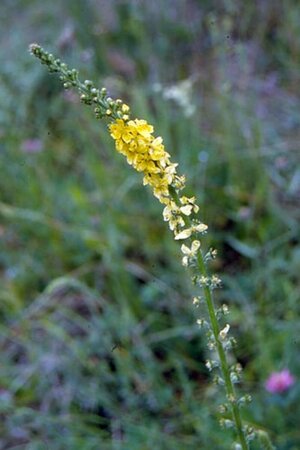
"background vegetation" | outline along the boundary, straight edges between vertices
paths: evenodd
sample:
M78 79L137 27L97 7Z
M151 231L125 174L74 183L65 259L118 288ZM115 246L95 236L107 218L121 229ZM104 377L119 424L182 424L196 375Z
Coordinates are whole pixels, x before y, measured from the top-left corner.
M51 77L27 52L28 44L35 41L80 69L82 76L107 87L113 97L125 98L137 117L144 117L155 125L158 135L162 135L173 159L178 161L202 207L202 219L211 226L206 244L218 248L219 256L213 268L224 280L217 300L230 304L232 331L239 342L235 355L244 368L243 390L252 394L253 402L244 414L247 420L268 430L279 450L300 449L299 419L299 341L298 312L300 260L299 237L299 210L300 185L299 148L300 10L297 0L221 1L66 0L62 2L27 0L2 0L0 8L0 175L0 267L1 361L0 384L0 447L4 449L49 450L160 450L229 449L231 439L219 428L217 406L222 398L205 367L206 352L191 303L192 289L180 265L180 252L161 217L161 207L141 185L141 180L114 151L104 123L97 122L72 92L63 92L58 79ZM281 395L268 393L263 386L270 373L287 367L296 378L295 386Z

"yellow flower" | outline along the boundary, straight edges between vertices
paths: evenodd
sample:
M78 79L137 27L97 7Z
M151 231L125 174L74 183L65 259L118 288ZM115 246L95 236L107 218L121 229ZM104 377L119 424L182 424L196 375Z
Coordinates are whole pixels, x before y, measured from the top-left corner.
M195 197L191 197L189 198L185 196L181 196L179 200L180 200L181 204L184 205L181 209L186 215L190 215L192 212L196 213L200 210L199 209L198 205L195 204L196 199Z
M183 196L179 198L179 204L176 203L170 192L170 186L178 191L184 188L185 184L185 179L183 176L179 177L176 172L177 164L171 163L170 156L165 149L162 138L153 136L153 126L148 124L147 121L138 119L125 121L122 119L116 119L109 127L110 133L115 141L117 151L126 156L127 162L131 165L139 172L143 172L143 184L151 187L154 195L162 204L166 205L163 212L164 220L168 222L170 228L174 233L176 240L181 240L189 238L194 234L201 233L207 229L207 225L193 221L191 227L183 229L186 225L184 217L198 212L199 208L195 202L195 197L189 197ZM122 104L122 112L126 113L129 109L128 105ZM186 253L184 261L185 264L189 256Z
M208 227L204 224L203 223L199 223L199 224L193 226L187 229L183 230L179 233L175 235L175 240L181 240L186 239L192 236L193 233L202 233L206 231Z
M121 119L117 119L114 123L109 126L110 133L113 138L113 139L118 140L121 138L123 133L127 130L125 122Z
M122 108L122 112L126 113L129 112L130 109L128 105L127 104L123 104L121 110Z
M170 156L165 150L162 138L153 136L153 126L148 124L145 120L141 120L137 119L126 122L122 119L118 119L109 126L110 134L116 142L116 150L126 156L128 163L134 167L137 171L145 173L143 181L145 185L148 184L152 187L154 195L163 203L167 203L166 199L169 195L169 186L171 185L176 174L176 168L177 164L170 163ZM122 104L122 111L127 112L126 105Z
M183 266L187 266L194 260L201 245L199 240L194 240L192 243L191 248L187 247L184 243L183 245L182 243L181 250L184 255L182 259L182 264Z
M175 230L180 227L183 227L185 224L184 220L180 214L180 209L173 200L169 200L169 201L163 211L163 216L165 221L169 222L169 227L172 231Z

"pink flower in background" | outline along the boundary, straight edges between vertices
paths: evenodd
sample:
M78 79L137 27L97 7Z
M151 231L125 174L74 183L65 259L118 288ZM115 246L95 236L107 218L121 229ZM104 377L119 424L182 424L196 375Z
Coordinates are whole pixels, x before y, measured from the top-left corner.
M28 139L23 141L21 147L22 151L25 153L38 153L42 151L43 149L43 143L40 139L34 138L32 139Z
M283 369L282 371L278 372L273 372L265 382L265 386L266 390L272 393L281 393L285 391L291 387L295 382L295 379L288 369Z

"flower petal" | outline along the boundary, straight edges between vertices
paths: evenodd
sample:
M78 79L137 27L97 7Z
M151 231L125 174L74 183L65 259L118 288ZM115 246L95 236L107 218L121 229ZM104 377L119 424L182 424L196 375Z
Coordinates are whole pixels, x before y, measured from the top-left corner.
M190 237L192 233L192 230L190 229L186 229L182 231L179 234L175 235L175 240L179 240L186 239Z

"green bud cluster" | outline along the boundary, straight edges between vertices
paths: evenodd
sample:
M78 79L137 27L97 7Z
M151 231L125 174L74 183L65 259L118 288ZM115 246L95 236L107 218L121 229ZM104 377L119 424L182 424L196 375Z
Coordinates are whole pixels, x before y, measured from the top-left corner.
M69 69L68 66L59 59L55 58L52 54L47 52L39 45L34 43L30 45L29 49L31 54L39 59L43 65L46 65L50 73L58 73L65 89L76 88L80 95L81 102L90 106L94 105L94 112L97 119L101 119L105 117L113 120L120 119L128 120L128 107L120 100L114 100L108 96L105 88L99 89L95 87L92 81L88 80L82 82L79 80L78 71L75 69Z

